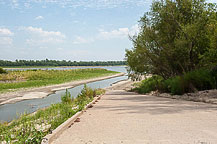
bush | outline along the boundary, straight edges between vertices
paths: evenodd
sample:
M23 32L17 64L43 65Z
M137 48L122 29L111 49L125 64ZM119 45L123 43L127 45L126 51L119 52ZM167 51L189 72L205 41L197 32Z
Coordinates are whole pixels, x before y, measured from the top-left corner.
M172 93L170 94L176 94L180 95L184 93L184 85L183 78L179 76L169 79L166 80L162 82L164 86L164 89L160 90L160 91Z
M92 99L93 101L94 92L95 90L90 89L92 88L87 87L86 83L84 86L84 87L81 92L78 96L77 95L76 102L77 106L78 104L79 110L82 110L86 104L90 102Z
M157 90L160 82L164 79L163 78L159 76L153 76L151 77L146 79L142 81L139 87L139 88L134 89L140 93L149 93L149 92Z
M216 89L217 87L217 66L216 66L211 70L211 74L214 80L214 82L213 82L215 86Z
M205 69L201 69L189 72L181 76L178 76L164 80L162 77L158 76L154 76L150 78L143 80L140 85L136 88L134 89L140 93L148 93L152 91L158 90L161 92L165 92L170 93L174 95L179 95L190 92L195 92L199 90L206 90L213 89L217 88L217 68L215 68L211 70Z
M188 73L184 75L185 85L186 92L194 92L194 89L192 89L192 86L198 90L202 90L213 89L215 88L215 79L211 73L211 71L209 70L199 69L201 70L196 70Z
M74 99L74 97L71 97L71 95L69 91L68 90L67 88L66 91L64 95L60 97L62 98L61 99L62 103L71 103Z
M6 73L6 69L5 71L1 66L0 68L0 74Z

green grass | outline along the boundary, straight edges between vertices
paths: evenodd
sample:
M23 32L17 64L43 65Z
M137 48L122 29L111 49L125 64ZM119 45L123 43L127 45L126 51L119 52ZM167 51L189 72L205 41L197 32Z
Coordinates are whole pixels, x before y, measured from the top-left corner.
M79 111L81 111L85 106L87 104L93 100L94 96L99 95L105 93L105 90L99 89L97 89L93 90L85 86L81 93L80 93L76 99L72 98L68 91L65 92L67 93L61 97L67 97L67 98L66 102L64 99L61 103L51 105L51 106L47 108L42 110L38 110L35 114L24 114L19 118L9 123L0 123L0 142L13 143L24 144L22 143L29 144L36 144L41 143L43 137L49 133L50 133L69 118L71 117Z
M72 81L81 80L99 77L110 75L118 73L119 72L110 71L105 69L101 69L97 68L98 69L85 69L65 70L37 70L17 71L9 71L5 74L0 74L0 81L2 81L0 84L0 92L4 92L5 91L18 89L20 88L37 87L55 84L58 84Z
M181 76L178 76L174 77L164 80L162 77L158 76L153 76L140 82L141 83L136 85L139 85L133 90L141 93L149 93L149 92L158 90L160 92L165 92L170 93L174 95L181 95L185 93L194 92L201 90L217 89L217 70L215 69L211 70L205 69L198 69L200 70L195 70L187 73Z

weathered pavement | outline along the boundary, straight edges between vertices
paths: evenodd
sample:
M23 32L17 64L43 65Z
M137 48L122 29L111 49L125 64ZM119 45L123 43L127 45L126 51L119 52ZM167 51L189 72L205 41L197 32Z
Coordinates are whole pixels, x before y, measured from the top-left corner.
M53 143L56 144L121 144L128 144L217 144L217 105L213 105L209 104L178 100L138 94L124 91L122 86L106 93L99 102L95 104L93 108L87 110L80 118L81 121L74 124L60 135Z

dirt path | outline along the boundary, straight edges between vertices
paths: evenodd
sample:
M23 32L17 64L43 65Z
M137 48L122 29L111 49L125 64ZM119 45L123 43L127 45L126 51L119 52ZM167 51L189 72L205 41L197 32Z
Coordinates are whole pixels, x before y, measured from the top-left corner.
M88 83L101 80L107 79L124 75L124 73L123 73L114 74L114 75L99 77L90 79L75 81L70 82L61 84L52 85L40 87L35 88L31 88L21 89L14 92L10 92L2 93L0 95L0 105L11 103L13 103L24 100L31 99L42 98L48 96L48 95L53 93L56 91L74 87L85 83Z
M178 100L158 97L147 95L141 95L134 93L124 91L125 85L129 88L130 81L126 83L122 82L123 85L114 87L106 93L99 102L95 104L93 108L87 110L80 118L80 122L77 122L61 134L53 143L56 144L121 144L128 144L217 144L217 105Z

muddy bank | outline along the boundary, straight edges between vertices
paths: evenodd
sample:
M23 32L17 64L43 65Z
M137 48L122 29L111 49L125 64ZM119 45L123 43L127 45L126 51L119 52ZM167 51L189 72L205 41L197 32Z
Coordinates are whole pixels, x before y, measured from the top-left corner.
M10 92L2 93L0 95L0 105L11 103L13 103L24 100L31 99L42 98L47 96L50 94L55 93L55 91L57 91L65 89L72 88L79 85L96 81L105 80L103 79L108 79L116 77L123 76L124 74L125 73L121 73L117 74L108 76L100 77L84 80L74 81L66 83L54 85L45 86L41 87L25 89L21 89L14 92Z

